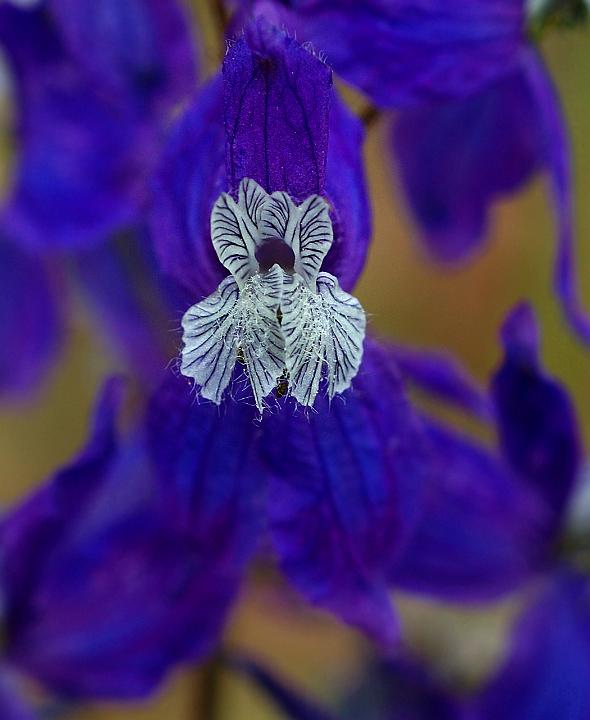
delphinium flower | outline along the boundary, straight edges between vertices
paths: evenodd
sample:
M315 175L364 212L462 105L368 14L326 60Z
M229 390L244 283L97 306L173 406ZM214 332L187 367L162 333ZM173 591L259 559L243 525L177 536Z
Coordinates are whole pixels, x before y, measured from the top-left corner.
M574 217L571 162L568 135L558 96L533 39L548 25L578 23L588 16L587 4L579 0L527 2L523 0L437 0L433 2L374 0L358 3L347 0L246 0L231 4L239 8L232 26L235 31L251 13L271 17L310 43L344 79L365 93L378 110L400 109L392 124L392 148L409 204L427 248L437 260L449 262L463 261L481 247L485 239L491 207L498 198L515 192L540 171L548 172L557 226L557 247L553 282L568 321L584 341L590 341L590 323L583 310L577 289L574 253Z
M0 675L0 716L5 720L29 717L21 677L37 682L48 695L67 705L93 700L142 698L152 692L166 672L182 660L198 660L214 646L239 582L237 554L227 555L225 543L232 543L232 526L202 524L202 535L195 525L190 534L184 532L178 518L167 513L160 496L161 484L153 475L136 430L121 438L115 427L123 390L120 379L107 381L98 403L87 444L74 459L14 508L4 512L0 522L0 572L2 636Z
M153 454L161 477L167 478L166 498L185 513L187 529L194 523L192 507L206 505L212 516L241 528L241 549L252 557L262 530L268 534L285 575L310 600L386 642L394 641L397 631L383 571L400 548L419 511L423 483L418 468L420 433L386 349L364 338L365 316L359 302L348 293L362 268L370 233L360 153L362 136L360 125L336 97L327 65L286 34L262 20L248 25L243 36L229 47L221 76L214 77L173 131L154 190L153 233L163 270L185 288L184 345L177 375L171 374L153 399L147 423ZM251 511L235 517L244 503Z
M116 234L131 232L142 222L150 173L158 156L164 130L176 105L187 97L195 85L195 49L187 14L178 0L103 0L93 1L43 0L26 6L4 1L0 7L0 40L13 109L14 163L0 213L0 248L3 285L12 291L3 294L1 335L0 392L12 395L36 383L59 346L64 285L50 278L63 264L59 260L66 252L80 264L85 290L108 320L115 334L128 340L125 346L147 368L155 353L152 337L131 288L130 277L109 243ZM23 308L17 321L15 307Z

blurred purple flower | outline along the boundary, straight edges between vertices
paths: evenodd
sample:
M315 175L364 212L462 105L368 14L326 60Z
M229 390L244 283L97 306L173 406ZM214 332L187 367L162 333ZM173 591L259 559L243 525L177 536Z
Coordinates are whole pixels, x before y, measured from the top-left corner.
M242 527L244 538L236 550L254 552L261 528L268 528L279 563L292 583L314 604L329 610L387 643L395 639L396 629L384 573L391 557L398 552L416 518L422 486L418 472L419 431L386 350L367 341L362 364L350 390L331 401L328 397L330 378L323 378L313 410L302 409L289 392L293 378L273 379L262 420L258 417L250 375L244 373L231 333L209 366L212 375L226 371L230 390L211 397L219 406L196 399L185 379L171 376L153 399L147 424L152 448L161 476L168 478L169 501L185 509L187 528L203 523L192 516L195 503L200 518L204 501L212 514ZM322 62L287 35L262 21L247 26L244 37L230 47L224 63L223 78L214 78L176 128L158 177L153 218L154 241L164 270L187 290L187 306L215 290L227 274L212 248L209 225L211 209L223 189L266 203L266 192L286 203L303 203L315 193L329 200L330 218L322 201L315 209L324 229L331 223L334 239L321 268L350 289L361 269L369 238L368 212L360 152L362 135L359 125L333 95L330 72ZM213 343L223 318L202 329L203 343ZM234 246L237 258L254 263L243 249L245 231ZM250 515L234 516L245 500L253 508ZM245 228L258 211L252 201L252 215L240 219ZM219 292L203 302L221 303ZM266 318L276 331L276 312ZM229 207L236 202L231 196L222 196ZM320 341L313 352L322 352Z
M538 331L531 309L522 304L509 315L502 330L505 357L492 379L490 391L499 448L495 451L435 421L426 421L432 454L429 490L423 517L401 560L394 562L392 578L395 584L411 590L456 600L480 600L491 599L519 585L536 573L552 571L557 563L557 544L564 530L567 510L579 475L581 456L579 433L572 402L562 385L545 374L539 362Z
M0 356L0 393L15 395L35 386L52 360L62 332L53 280L43 277L47 257L62 248L76 254L83 290L107 321L107 327L145 379L164 366L163 356L155 348L154 332L117 254L105 244L114 234L133 229L141 222L146 202L149 177L156 163L166 127L173 111L195 86L195 50L187 15L177 0L44 0L29 8L3 3L0 8L0 42L7 65L14 104L15 166L0 213L2 269L14 289L11 304L26 293L26 316L3 323ZM144 248L145 234L137 233L132 242ZM94 272L85 272L91 254ZM23 270L28 263L30 278Z
M176 517L167 514L140 442L133 436L121 443L114 426L121 398L122 383L115 379L107 383L99 399L90 436L82 451L38 490L2 518L0 528L3 639L2 666L31 677L62 700L140 698L150 693L168 670L179 661L201 659L218 638L227 611L236 592L240 575L235 557L225 551L232 538L230 527L219 527L221 535L215 536L211 525L187 533ZM4 719L11 705L9 686L13 681L4 668L0 677L0 713Z
M557 226L557 248L553 282L568 322L583 340L590 343L590 322L582 307L577 288L574 245L572 173L568 134L556 91L527 30L527 12L525 0L438 0L434 2L375 0L359 3L348 0L255 0L241 2L232 26L237 29L249 14L268 16L310 43L343 78L366 93L379 109L401 109L392 126L392 143L405 193L428 250L436 259L449 262L461 261L480 248L485 238L490 210L499 197L516 192L538 171L548 172ZM541 12L553 11L553 3L546 3Z

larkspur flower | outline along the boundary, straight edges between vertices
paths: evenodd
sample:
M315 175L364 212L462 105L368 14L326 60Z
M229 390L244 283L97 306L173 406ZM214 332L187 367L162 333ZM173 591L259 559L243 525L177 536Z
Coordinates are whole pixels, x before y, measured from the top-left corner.
M191 535L184 532L176 516L167 513L141 441L133 432L126 438L119 438L115 425L123 391L120 379L111 379L98 399L92 430L83 450L53 477L0 518L0 571L2 638L0 674L0 717L23 718L34 714L21 707L22 675L38 682L48 693L67 703L95 699L127 699L144 697L151 693L167 671L181 661L200 660L216 642L240 579L237 555L227 556L225 548L232 535L231 527L204 525L201 537L195 526Z
M366 321L364 312L358 301L340 289L338 279L319 269L333 241L328 203L315 194L297 206L285 192L266 193L254 180L245 179L240 184L237 203L227 194L222 194L213 207L211 225L212 240L220 261L231 273L214 294L192 307L183 318L184 340L181 373L196 380L201 396L219 404L232 375L239 353L244 363L258 409L262 410L265 397L278 387L283 378L289 393L303 406L313 406L326 367L329 398L348 389L360 366ZM273 261L288 251L293 255L282 260L283 266Z
M252 557L263 529L269 534L280 565L291 583L309 600L389 644L398 637L384 573L391 557L399 552L419 512L423 483L419 471L420 431L387 350L367 338L361 353L365 319L359 304L348 293L362 268L369 237L368 211L362 171L360 125L339 101L331 86L331 73L324 63L287 34L261 20L248 25L243 36L228 48L221 77L213 78L175 128L154 187L153 234L162 269L186 290L188 308L201 298L185 315L182 372L196 376L198 393L214 402L196 399L186 378L172 372L153 398L147 419L148 436L160 478L167 478L166 495L190 528L195 522L193 507L208 506L212 522L232 522L241 532L241 547ZM235 515L245 505L251 513ZM266 403L273 411L259 413Z
M590 342L590 323L583 309L577 288L571 158L567 129L556 90L531 36L556 17L583 19L587 14L580 1L528 3L524 0L438 0L434 2L374 0L357 4L348 0L247 0L236 3L238 10L232 26L237 29L250 14L265 16L288 28L325 55L328 63L347 81L368 95L378 109L400 109L392 124L392 149L410 208L428 250L437 259L448 262L461 261L480 248L485 239L491 207L501 197L514 193L540 171L548 173L556 221L557 248L554 269L554 286L568 321L582 339Z
M15 159L0 213L0 237L3 275L13 290L10 301L26 296L26 317L7 321L2 329L1 395L16 395L36 386L55 357L62 331L63 282L41 274L59 274L58 251L67 250L72 256L84 291L138 371L146 378L161 370L164 355L157 352L153 329L132 289L132 274L116 256L112 236L126 231L132 238L128 244L145 247L145 234L134 230L142 221L149 178L172 110L192 91L195 83L195 49L186 15L180 2L163 0L101 0L97 2L46 0L25 4L3 2L0 6L0 41L8 82L4 83L14 119Z

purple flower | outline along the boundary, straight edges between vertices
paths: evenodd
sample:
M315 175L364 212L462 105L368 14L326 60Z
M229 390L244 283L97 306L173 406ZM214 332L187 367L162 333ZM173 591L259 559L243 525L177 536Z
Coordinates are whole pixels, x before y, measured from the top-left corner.
M366 93L379 109L401 108L392 125L392 147L408 202L428 250L438 260L452 262L463 260L480 248L485 238L491 207L500 197L516 192L539 171L548 173L557 227L557 248L553 283L568 322L583 340L590 341L590 322L581 305L577 289L574 252L572 172L568 134L556 90L537 51L530 40L526 25L544 23L556 4L541 5L541 18L527 18L524 0L437 0L433 2L374 0L357 4L348 0L290 0L286 2L241 2L233 25L238 27L248 14L265 15L293 30L317 49L343 78Z
M175 129L156 183L153 222L154 238L163 269L184 287L188 298L181 372L196 379L197 398L184 378L171 376L154 398L147 422L152 449L172 502L185 511L187 527L201 524L203 502L214 516L241 529L240 553L253 554L262 530L267 532L285 575L310 600L388 643L397 635L384 571L403 543L418 513L422 485L418 467L420 433L386 349L364 339L364 312L348 292L362 267L370 232L360 153L361 129L332 92L330 71L320 60L290 37L262 20L247 26L244 36L229 48L221 77L214 78Z
M18 160L2 216L4 227L17 241L37 248L80 247L103 240L109 234L135 222L146 196L147 178L157 156L162 131L174 106L192 90L195 82L193 48L182 7L175 2L144 0L73 2L66 0L47 0L30 9L18 8L4 2L0 14L0 40L13 78Z
M135 227L141 220L147 197L148 180L161 147L164 131L174 107L192 90L195 82L194 46L183 7L175 0L101 0L97 2L45 0L27 9L3 2L0 8L0 42L10 75L15 116L16 163L1 211L0 249L3 280L14 290L4 298L12 303L23 297L21 317L0 312L0 394L16 395L36 385L55 356L62 332L55 279L45 275L47 265L57 265L50 257L60 247L76 252L85 293L108 321L108 330L119 339L134 337L123 346L144 379L163 367L163 355L154 350L154 329L150 327L117 252L104 244L112 235ZM138 232L132 241L144 249L146 236ZM84 271L91 263L93 272Z
M556 563L556 545L565 528L566 514L579 475L581 456L579 432L571 400L562 385L544 373L539 361L538 330L529 306L521 305L510 314L502 329L505 357L491 381L490 393L499 445L496 451L439 423L427 421L431 455L430 489L423 518L403 557L393 564L393 582L405 588L437 596L461 600L490 599L526 581L535 573L552 571Z
M224 542L230 542L227 527L217 543L211 526L187 534L176 517L167 514L140 442L133 436L120 442L114 426L121 398L121 383L114 379L106 385L98 402L91 434L82 452L23 502L3 516L0 527L3 639L0 696L2 718L9 712L12 681L4 667L26 675L41 683L48 691L65 700L97 698L138 698L150 693L168 669L181 660L199 660L216 641L230 603L236 591L239 573L233 558L224 553ZM205 538L214 541L211 547L202 545Z

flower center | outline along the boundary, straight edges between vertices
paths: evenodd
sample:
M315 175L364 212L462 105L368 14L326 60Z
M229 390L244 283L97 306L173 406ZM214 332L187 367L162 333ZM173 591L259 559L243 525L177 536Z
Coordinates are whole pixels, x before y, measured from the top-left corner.
M287 245L282 238L270 238L265 240L258 248L255 255L260 267L260 271L264 273L270 270L275 264L280 266L286 272L293 273L295 264L295 255L293 249Z
M194 380L202 396L218 404L231 381L236 363L245 368L258 409L263 412L266 397L273 393L278 396L289 395L302 405L312 407L321 387L330 398L348 389L359 368L362 357L366 318L360 303L340 288L337 278L320 269L332 243L333 233L328 202L315 194L297 206L286 192L266 193L254 180L244 179L240 184L237 201L225 192L215 203L211 217L211 238L219 259L231 274L221 282L216 292L190 308L183 317L184 343L181 372Z

